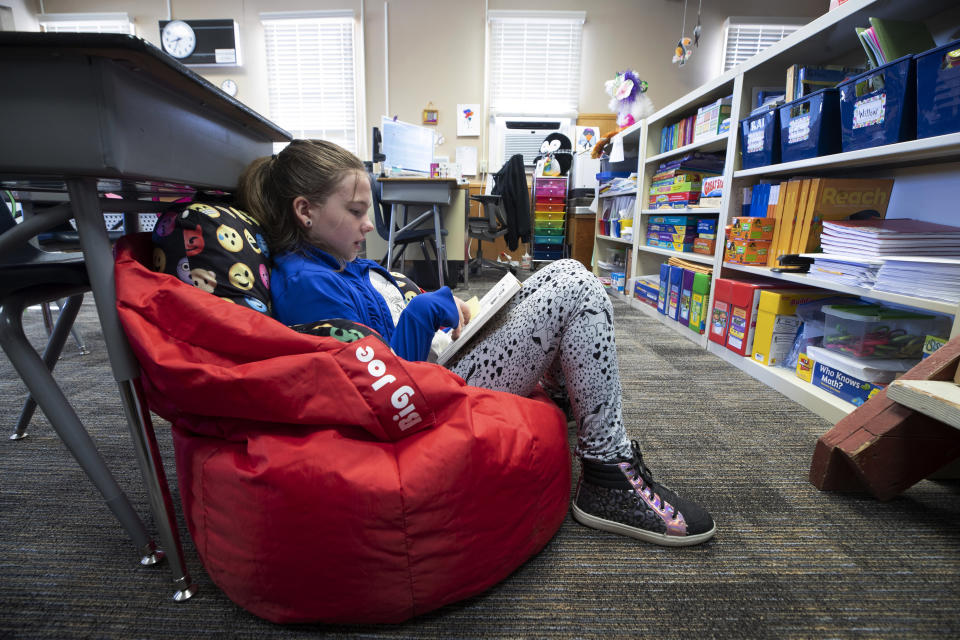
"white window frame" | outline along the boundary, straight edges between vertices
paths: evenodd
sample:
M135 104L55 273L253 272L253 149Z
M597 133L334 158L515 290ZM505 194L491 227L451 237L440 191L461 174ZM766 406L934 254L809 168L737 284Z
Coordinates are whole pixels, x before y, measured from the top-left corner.
M809 22L809 18L730 16L724 22L723 27L724 41L719 62L721 74L743 62L796 31ZM742 48L743 52L731 53L732 59L728 61L728 51L732 48Z
M42 31L47 32L101 33L115 33L137 35L134 23L126 12L102 12L100 13L62 13L42 14L38 15L37 19Z
M365 146L362 39L355 13L351 10L334 11L268 12L260 14L265 41L270 118L297 138L323 138L337 143L360 156ZM314 36L308 32L316 26L318 38L325 29L332 35L339 31L340 40L316 46L303 57L287 51L287 60L277 60L277 27L300 27L306 35L286 34L294 39L294 46ZM348 61L341 55L335 53L324 62L324 56L348 47L351 55ZM324 52L323 46L334 47L330 51ZM276 148L282 148L286 143L279 143Z
M490 115L576 117L579 101L583 30L586 15L585 11L532 11L490 10L487 15L487 39L486 88ZM512 52L518 59L507 63L503 58ZM505 43L512 51L503 52Z

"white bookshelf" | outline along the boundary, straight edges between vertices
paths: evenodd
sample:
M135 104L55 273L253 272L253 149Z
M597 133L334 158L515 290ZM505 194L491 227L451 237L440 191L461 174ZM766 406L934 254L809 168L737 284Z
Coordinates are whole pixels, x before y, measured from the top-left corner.
M751 112L752 89L785 83L785 69L792 64L846 64L864 57L854 29L868 24L868 17L925 20L941 45L960 24L960 5L954 0L851 0L817 18L778 43L663 108L622 133L625 152L636 153L638 180L632 244L629 248L628 284L640 276L659 275L659 267L669 256L712 266L715 277L763 276L954 316L952 336L960 335L960 305L838 284L802 274L773 273L767 268L723 263L723 230L729 219L739 214L740 200L735 194L761 180L779 181L788 177L829 176L894 177L894 203L901 188L900 202L915 203L919 215L897 215L888 209L888 217L913 217L960 226L960 133L958 133L746 170L740 168L740 120ZM725 159L723 174L725 189L719 209L653 210L646 206L650 180L660 163L692 151L723 152ZM662 315L627 292L619 298L750 375L832 422L856 408L796 377L791 371L763 366L748 357L742 357ZM646 220L653 215L685 215L718 213L718 238L713 256L646 247ZM665 152L659 151L660 130L696 112L699 107L732 95L730 129L724 134L704 137L691 144ZM598 236L594 254L607 248L626 246L622 239ZM941 188L928 188L935 176L935 181L949 183ZM713 286L707 308L713 308ZM923 180L928 173L931 177L926 185Z

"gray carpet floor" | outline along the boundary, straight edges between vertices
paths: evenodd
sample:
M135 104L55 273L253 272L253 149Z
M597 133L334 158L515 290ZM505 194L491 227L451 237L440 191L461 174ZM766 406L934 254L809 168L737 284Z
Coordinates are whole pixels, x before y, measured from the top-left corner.
M881 503L863 495L821 493L808 483L807 475L815 441L831 425L637 311L616 302L617 335L628 429L644 446L645 458L657 477L682 494L698 498L714 514L720 532L712 542L695 548L665 549L585 528L569 518L545 549L500 584L478 596L395 626L276 625L252 616L231 603L208 579L180 519L187 558L200 591L191 601L174 604L166 566L140 568L132 545L42 415L35 416L26 440L0 442L0 637L10 638L644 638L960 638L960 483L925 480L890 502ZM91 304L86 301L77 325L93 352L82 357L69 342L55 374L119 481L152 531L152 522ZM0 360L1 429L12 431L26 390L4 356ZM155 420L171 483L175 481L170 435L165 421ZM29 335L39 345L44 338L38 312L30 311Z

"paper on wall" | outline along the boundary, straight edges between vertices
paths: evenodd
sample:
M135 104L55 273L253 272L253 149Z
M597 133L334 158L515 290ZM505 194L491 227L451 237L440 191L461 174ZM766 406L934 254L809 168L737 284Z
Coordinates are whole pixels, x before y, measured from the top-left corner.
M456 162L460 165L462 175L477 175L478 151L476 147L470 146L458 146L456 149Z

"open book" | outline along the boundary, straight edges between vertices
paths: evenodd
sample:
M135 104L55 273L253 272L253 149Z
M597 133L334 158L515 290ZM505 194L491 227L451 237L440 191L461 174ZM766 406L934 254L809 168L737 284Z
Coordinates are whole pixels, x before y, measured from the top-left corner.
M471 310L471 319L463 328L459 337L451 342L438 356L436 364L445 365L470 339L474 335L520 290L522 283L516 276L508 272L481 298L473 298L467 302Z

